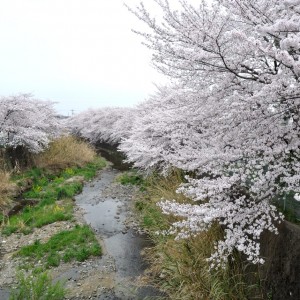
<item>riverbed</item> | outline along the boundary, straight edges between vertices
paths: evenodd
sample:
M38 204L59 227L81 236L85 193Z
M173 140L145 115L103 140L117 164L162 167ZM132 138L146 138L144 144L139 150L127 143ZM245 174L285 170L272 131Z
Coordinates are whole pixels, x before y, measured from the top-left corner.
M132 212L132 200L135 188L132 186L123 186L115 182L115 178L121 173L113 169L109 168L104 170L91 182L85 185L81 194L76 197L76 204L85 211L84 217L86 221L95 231L101 240L104 254L102 260L111 262L111 279L113 283L112 288L104 290L98 299L135 299L158 298L160 294L154 289L148 286L139 286L138 279L147 266L141 254L143 249L151 246L151 242L147 236L139 231Z

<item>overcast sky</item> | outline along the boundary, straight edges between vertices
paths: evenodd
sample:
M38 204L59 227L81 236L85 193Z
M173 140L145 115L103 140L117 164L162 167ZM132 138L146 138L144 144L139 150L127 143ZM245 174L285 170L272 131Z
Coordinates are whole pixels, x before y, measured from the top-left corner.
M142 39L130 31L133 28L138 29L143 25L123 5L124 0L0 0L0 37L1 41L0 54L0 96L6 96L19 93L32 93L36 98L60 102L56 106L59 112L67 115L71 114L71 110L78 112L91 107L116 106L132 106L145 99L149 94L155 90L153 82L158 83L162 81L161 76L150 65L151 52L141 44ZM137 5L141 0L125 0L131 7ZM148 0L144 2L149 6L153 1Z

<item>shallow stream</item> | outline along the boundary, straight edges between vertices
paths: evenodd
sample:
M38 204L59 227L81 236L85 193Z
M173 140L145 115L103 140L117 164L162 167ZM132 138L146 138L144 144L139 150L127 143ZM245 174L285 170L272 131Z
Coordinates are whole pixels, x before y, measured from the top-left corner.
M146 286L141 286L137 287L135 283L138 276L142 274L146 267L146 265L141 255L141 251L146 247L152 246L147 236L140 234L130 226L128 221L131 215L132 197L132 191L124 189L120 192L117 185L114 185L115 178L120 172L113 169L107 169L102 171L98 177L84 187L83 192L76 197L76 204L86 211L85 218L86 222L91 225L96 232L98 236L103 242L104 254L102 258L103 262L108 260L112 263L111 273L113 282L114 280L113 288L109 290L104 290L99 299L118 299L122 300L131 299L152 299L158 297L159 293L153 288Z

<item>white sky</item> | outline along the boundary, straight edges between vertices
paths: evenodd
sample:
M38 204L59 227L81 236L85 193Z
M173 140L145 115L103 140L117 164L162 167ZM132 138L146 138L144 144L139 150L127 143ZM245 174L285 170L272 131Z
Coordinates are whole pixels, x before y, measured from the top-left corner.
M163 79L150 65L151 52L141 44L142 39L130 31L132 28L139 29L143 24L124 7L123 0L0 0L0 95L5 96L20 93L32 93L36 98L60 102L56 106L59 112L66 115L70 114L72 109L78 112L91 107L116 106L131 106L145 99L155 89L153 82L159 83ZM124 0L131 6L138 4L141 0ZM146 4L151 5L154 1L146 0Z

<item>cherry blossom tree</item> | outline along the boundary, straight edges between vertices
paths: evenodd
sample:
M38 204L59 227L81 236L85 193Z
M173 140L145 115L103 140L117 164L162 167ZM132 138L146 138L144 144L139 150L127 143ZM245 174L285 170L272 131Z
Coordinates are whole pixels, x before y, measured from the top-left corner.
M191 154L185 150L189 144L191 148L195 144L194 150L198 150L199 144L197 130L199 126L199 115L200 113L197 98L186 94L186 91L178 85L176 86L169 86L159 87L157 93L153 95L150 99L137 107L135 118L131 131L127 138L124 136L119 149L127 154L129 162L133 163L135 167L150 171L156 169L166 172L174 166L183 169L196 170L194 165L187 167L191 159ZM187 96L191 98L187 101Z
M0 146L4 148L15 148L21 145L31 152L36 153L42 151L48 144L50 140L60 132L61 126L59 121L56 116L56 112L53 108L53 103L39 100L32 98L31 95L25 94L15 95L17 96L1 97L0 100Z
M171 78L173 83L144 104L145 111L136 117L130 134L122 140L121 148L136 166L146 169L159 167L165 171L171 167L178 167L184 170L197 172L196 178L187 178L188 182L178 190L195 200L195 205L178 204L172 200L159 203L165 213L178 215L184 219L172 225L172 230L180 238L206 230L216 221L225 228L224 240L219 241L211 258L212 266L222 266L235 249L241 251L254 263L261 263L259 238L264 230L277 231L274 222L282 218L273 204L277 199L300 193L299 134L299 112L300 104L299 85L300 65L299 60L300 38L300 0L218 0L209 4L203 0L196 9L186 1L179 1L182 10L173 10L167 0L154 0L163 12L163 21L152 18L143 4L132 11L139 19L147 24L151 31L139 34L145 38L145 43L153 52L153 63L158 70Z
M131 129L132 121L133 123L134 109L133 108L107 107L106 108L96 109L90 109L74 116L67 121L67 126L73 134L88 140L92 143L96 144L98 142L107 142L113 144L118 144L122 137L127 137L127 132Z

